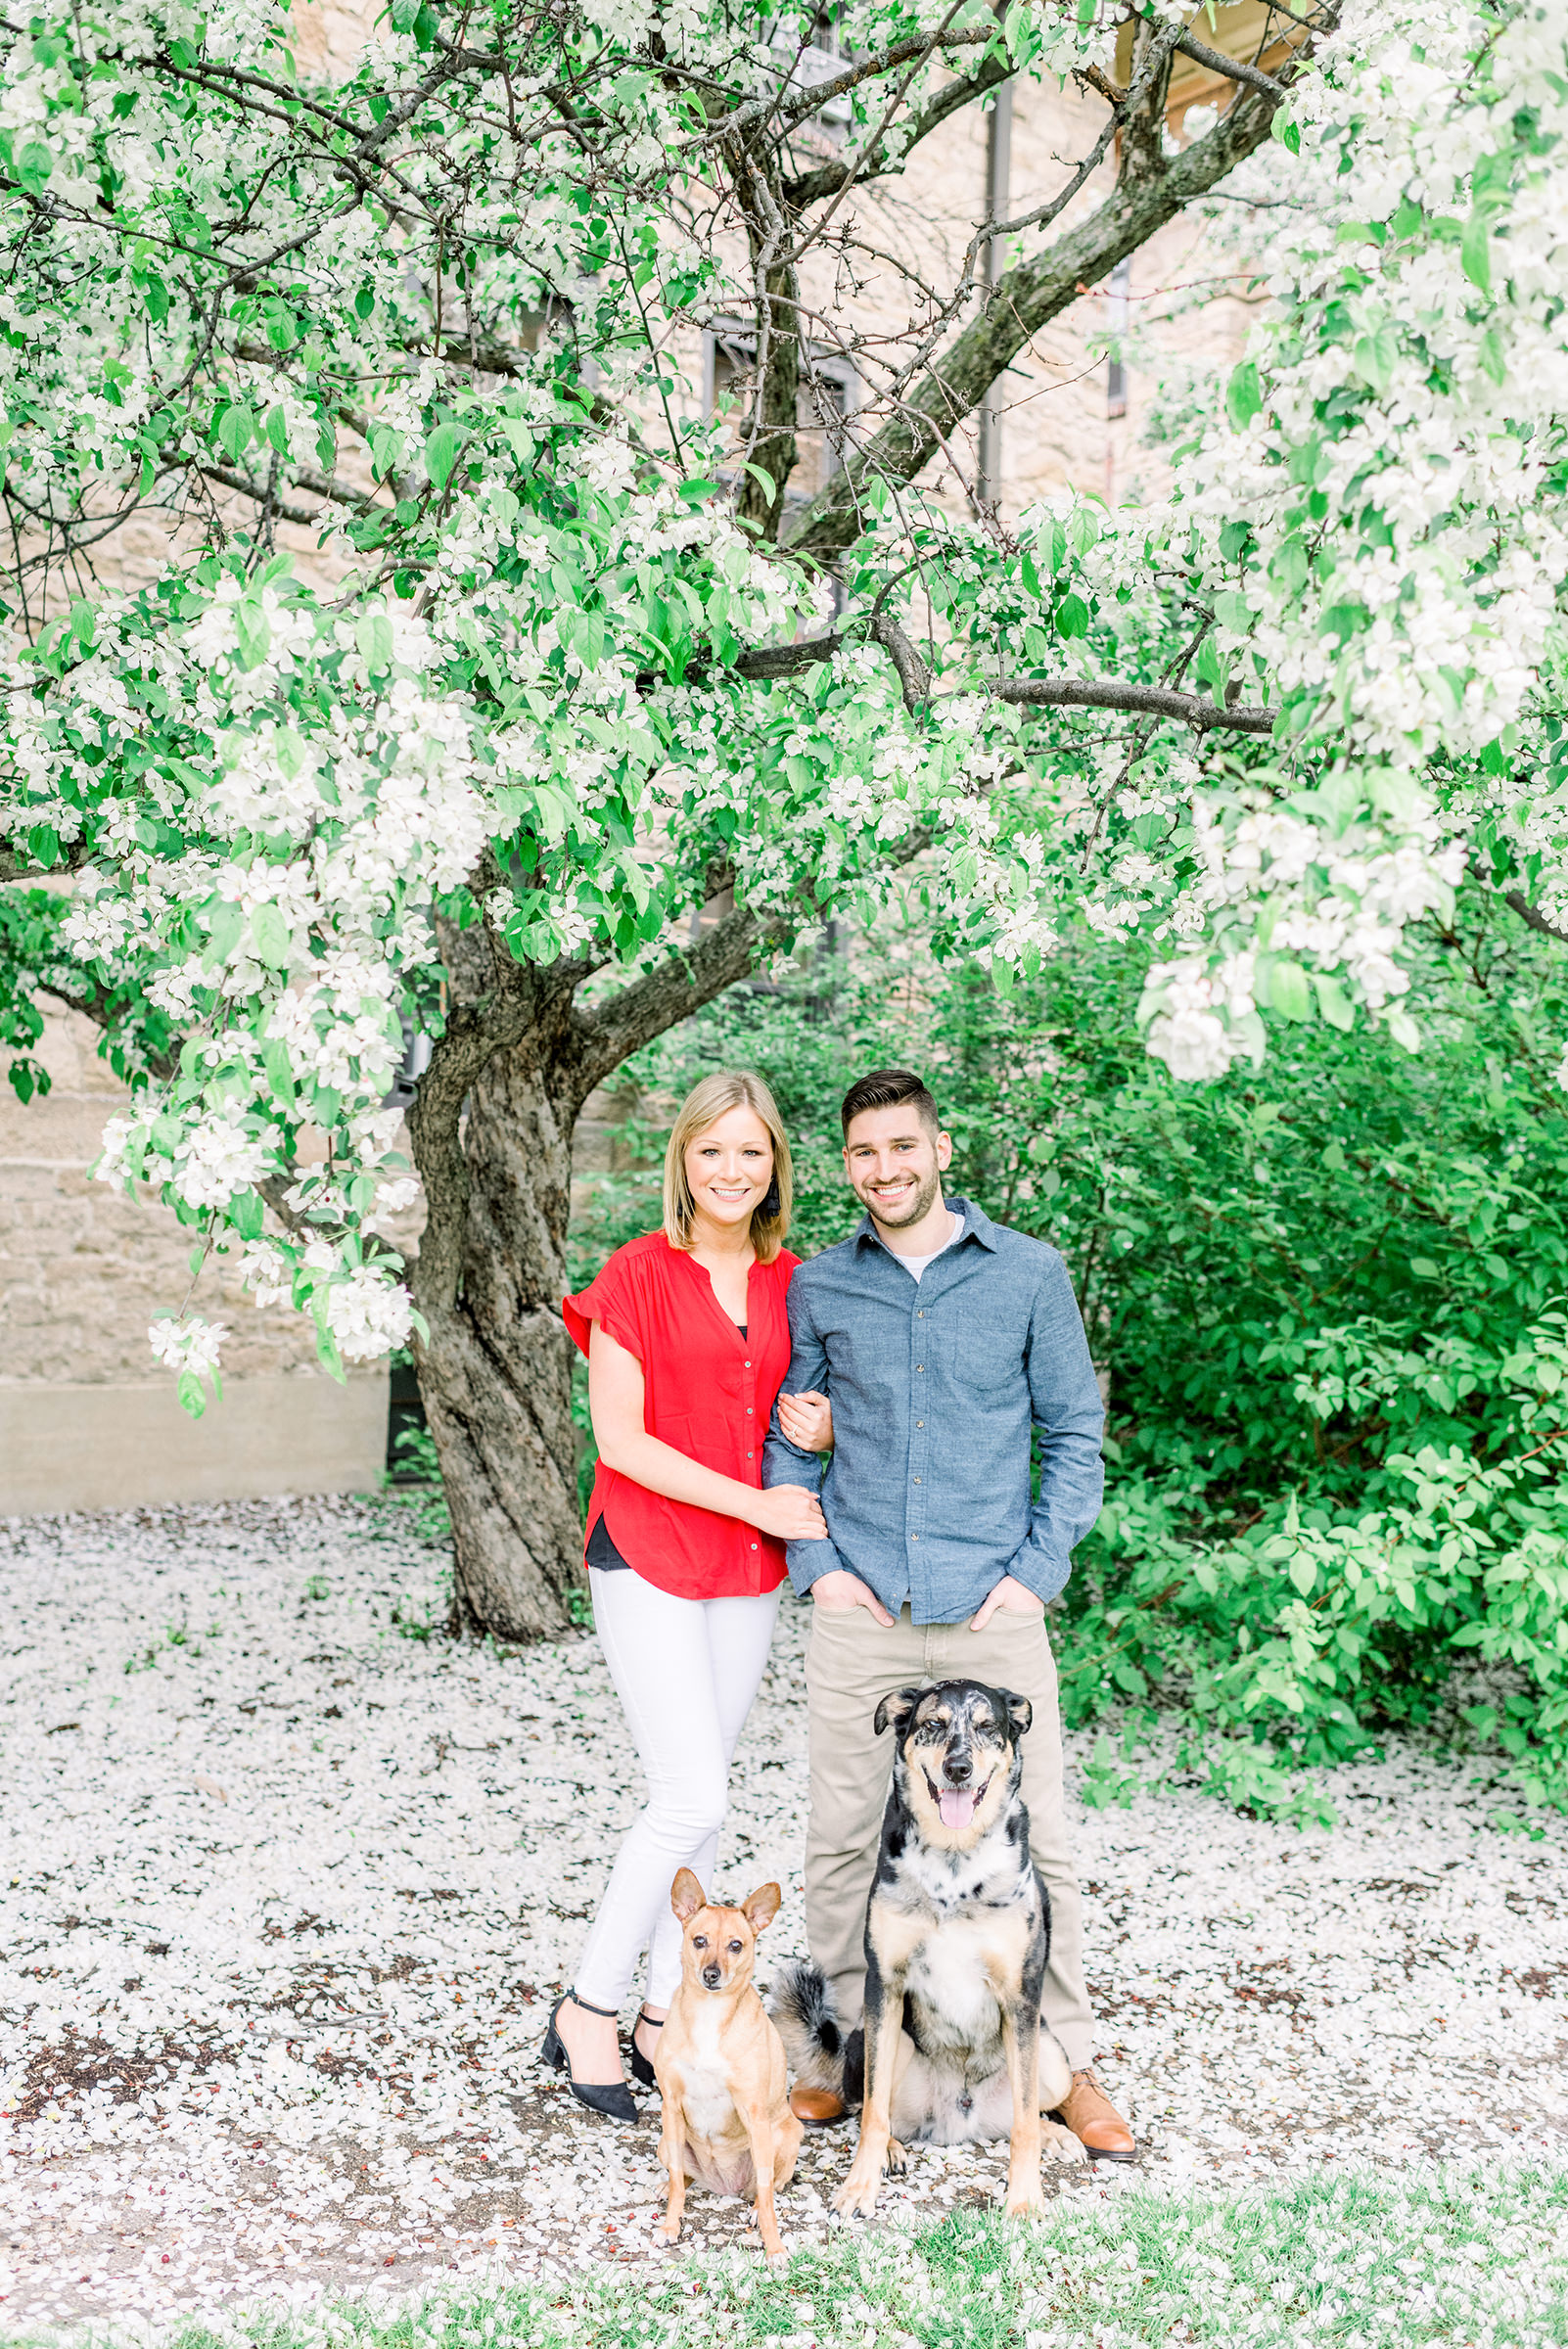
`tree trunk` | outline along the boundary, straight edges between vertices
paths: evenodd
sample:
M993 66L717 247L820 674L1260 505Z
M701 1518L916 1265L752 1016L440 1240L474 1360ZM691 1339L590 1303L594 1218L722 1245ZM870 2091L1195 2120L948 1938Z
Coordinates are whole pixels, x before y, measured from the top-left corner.
M569 1625L568 1593L580 1573L581 1532L571 1397L573 1348L559 1311L565 1289L575 1100L559 1098L537 1034L493 1057L472 1087L462 1139L470 1176L460 1294L430 1316L430 1340L416 1351L422 1396L439 1458L454 1539L454 1629L488 1631L504 1641L524 1641L559 1634Z

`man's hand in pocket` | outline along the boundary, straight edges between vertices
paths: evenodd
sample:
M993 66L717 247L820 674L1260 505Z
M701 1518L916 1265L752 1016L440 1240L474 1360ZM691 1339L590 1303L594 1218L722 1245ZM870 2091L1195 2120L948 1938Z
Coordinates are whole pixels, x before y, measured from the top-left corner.
M970 1631L978 1633L984 1631L997 1612L1038 1617L1043 1614L1043 1601L1025 1586L1009 1575L1003 1577L988 1595L970 1623Z
M810 1585L810 1593L814 1604L827 1613L849 1613L859 1607L865 1608L879 1625L890 1628L894 1620L872 1589L858 1577L844 1568L823 1574Z

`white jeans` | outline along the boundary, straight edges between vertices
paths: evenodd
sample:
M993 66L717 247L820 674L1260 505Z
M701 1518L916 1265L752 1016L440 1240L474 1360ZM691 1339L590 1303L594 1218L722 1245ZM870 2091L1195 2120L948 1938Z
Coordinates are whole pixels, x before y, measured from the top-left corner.
M671 1880L682 1865L691 1868L709 1893L726 1805L729 1764L766 1665L780 1593L697 1600L671 1596L630 1571L588 1570L595 1624L613 1683L622 1702L648 1782L651 1797L621 1847L576 1970L576 1988L586 2001L620 2011L642 1950L649 1949L647 2004L668 2006L680 1980L681 1930L670 1909Z

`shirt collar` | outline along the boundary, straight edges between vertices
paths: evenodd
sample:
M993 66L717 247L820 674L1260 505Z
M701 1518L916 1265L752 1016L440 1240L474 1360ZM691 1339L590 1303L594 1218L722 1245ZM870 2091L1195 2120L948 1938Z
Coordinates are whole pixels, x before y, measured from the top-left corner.
M963 1228L950 1244L953 1249L959 1248L972 1238L989 1251L994 1252L997 1245L997 1227L978 1206L959 1195L945 1194L945 1204L949 1210L963 1216ZM877 1231L868 1211L863 1216L854 1235L857 1253L864 1244L871 1244L894 1256Z

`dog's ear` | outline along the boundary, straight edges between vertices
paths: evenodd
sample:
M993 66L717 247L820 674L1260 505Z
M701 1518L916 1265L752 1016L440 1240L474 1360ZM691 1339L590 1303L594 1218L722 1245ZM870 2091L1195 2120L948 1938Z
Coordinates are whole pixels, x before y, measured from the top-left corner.
M905 1687L884 1696L877 1706L873 1722L874 1733L879 1736L891 1726L900 1728L906 1724L921 1692L918 1687Z
M778 1913L782 1900L781 1887L775 1882L771 1882L751 1893L742 1905L742 1912L755 1935L759 1934Z
M1001 1688L998 1692L1006 1707L1013 1737L1015 1741L1031 1729L1033 1719L1033 1705L1030 1699Z
M670 1904L675 1916L683 1925L707 1905L705 1893L695 1874L688 1868L682 1867L674 1877L671 1889Z

